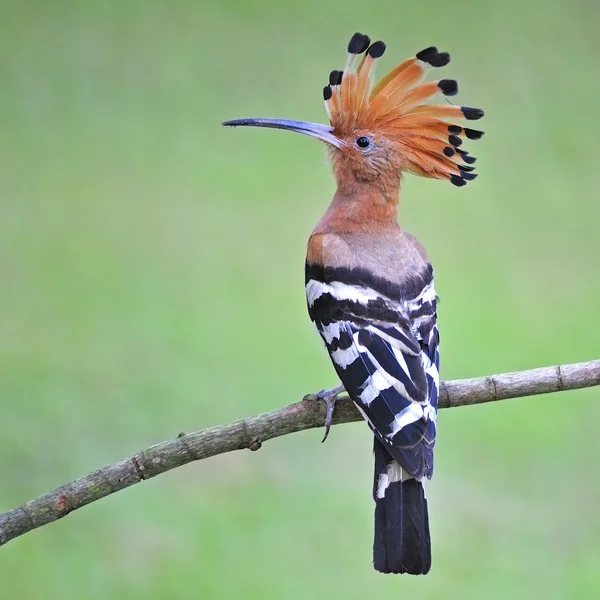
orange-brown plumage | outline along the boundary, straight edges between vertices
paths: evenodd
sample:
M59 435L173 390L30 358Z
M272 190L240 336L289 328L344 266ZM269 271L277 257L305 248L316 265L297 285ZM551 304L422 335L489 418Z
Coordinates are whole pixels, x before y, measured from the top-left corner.
M426 72L420 62L415 60L415 62L403 70L395 77L377 94L371 99L368 115L368 117L362 117L365 122L376 120L378 114L384 114L398 108L400 101L405 101L407 91L411 90L424 79ZM432 95L439 91L434 88ZM403 112L408 112L408 108Z
M407 59L398 65L386 75L380 79L378 83L374 85L370 95L371 99L375 98L383 89L407 69L416 63L418 59L416 57L412 57Z

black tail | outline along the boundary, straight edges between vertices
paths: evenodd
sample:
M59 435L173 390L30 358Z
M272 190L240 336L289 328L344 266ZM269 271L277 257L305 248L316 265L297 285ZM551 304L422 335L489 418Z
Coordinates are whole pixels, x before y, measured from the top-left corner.
M431 563L431 548L428 517L428 509L423 484L413 478L401 480L408 475L393 459L381 442L375 439L374 449L375 461L374 486L375 512L375 525L373 559L375 570L385 573L427 574L430 569Z

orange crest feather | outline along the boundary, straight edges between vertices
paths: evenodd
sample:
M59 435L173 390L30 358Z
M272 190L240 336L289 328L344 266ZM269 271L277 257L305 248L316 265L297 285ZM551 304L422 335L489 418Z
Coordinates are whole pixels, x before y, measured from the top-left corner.
M329 83L323 90L327 113L336 135L347 136L358 130L381 131L401 144L407 171L428 177L447 179L460 187L477 176L473 173L475 158L459 148L464 138L479 139L483 132L454 124L445 119L459 119L475 120L484 116L481 109L450 105L425 104L440 93L446 96L454 96L458 91L457 81L445 79L422 83L429 68L443 67L450 62L450 55L431 46L401 63L374 85L374 68L377 61L385 52L385 43L378 41L372 44L368 36L356 32L348 44L348 55L344 71L332 71ZM358 65L356 58L363 55Z

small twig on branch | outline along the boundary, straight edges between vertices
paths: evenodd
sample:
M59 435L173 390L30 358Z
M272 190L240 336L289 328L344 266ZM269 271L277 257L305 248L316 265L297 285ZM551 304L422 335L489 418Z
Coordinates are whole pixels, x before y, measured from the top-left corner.
M189 434L180 434L177 438L156 444L131 457L97 470L84 477L77 479L16 508L0 514L0 546L21 535L65 516L75 510L134 484L194 461L239 449L258 450L264 441L295 432L323 426L326 406L309 395L299 402L278 410ZM440 388L439 408L477 404L492 401L588 387L600 385L600 360L581 363L549 367L485 377L444 382ZM338 398L333 424L357 421L362 418L347 396Z

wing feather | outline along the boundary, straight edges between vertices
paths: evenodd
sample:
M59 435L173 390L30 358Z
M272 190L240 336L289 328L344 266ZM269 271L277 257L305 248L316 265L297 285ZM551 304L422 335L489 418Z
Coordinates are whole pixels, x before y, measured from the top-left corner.
M433 286L433 274L430 269L430 277L423 277L423 284L412 297L389 297L370 287L368 283L336 281L329 272L327 283L313 278L306 280L310 314L324 340L337 373L349 394L358 407L376 436L403 468L416 478L431 477L433 469L433 447L435 442L437 405L439 389L439 374L438 335L435 310L436 298Z

